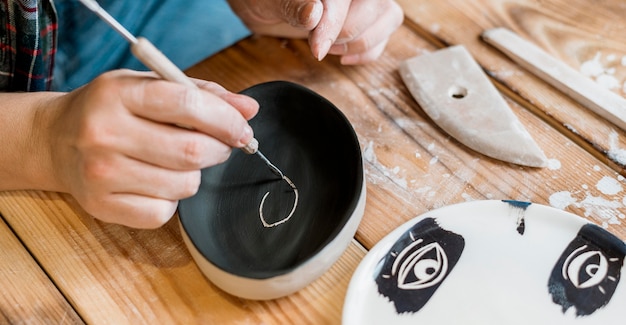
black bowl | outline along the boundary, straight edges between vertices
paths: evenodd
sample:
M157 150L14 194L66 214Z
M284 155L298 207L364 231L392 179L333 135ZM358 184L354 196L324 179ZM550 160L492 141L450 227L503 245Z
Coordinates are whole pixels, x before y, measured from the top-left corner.
M287 217L295 203L296 193L286 181L272 173L260 157L236 149L225 163L202 170L202 184L196 195L179 203L179 214L183 236L195 260L209 280L231 294L250 299L272 299L297 291L324 273L343 253L353 237L363 214L365 202L365 187L362 156L358 139L349 121L331 102L305 87L290 82L276 81L256 85L241 92L256 99L260 105L259 113L249 122L260 144L258 149L293 182L297 189L297 206L292 216L285 222L272 227L264 226L259 208L265 194L270 191L263 205L263 215L267 223L279 222Z

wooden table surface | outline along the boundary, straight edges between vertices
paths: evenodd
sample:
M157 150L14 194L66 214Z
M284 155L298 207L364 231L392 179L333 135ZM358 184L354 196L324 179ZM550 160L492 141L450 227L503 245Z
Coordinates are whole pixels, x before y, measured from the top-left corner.
M626 159L626 138L624 132L529 73L478 38L485 29L506 26L583 73L590 67L602 67L599 81L624 97L626 89L626 4L619 0L478 0L399 0L406 14L404 25L394 34L384 55L375 63L352 67L341 66L335 57L318 62L311 55L305 41L250 37L188 70L191 76L216 81L235 92L264 81L285 80L300 83L323 95L343 111L355 129L364 152L367 187L366 211L357 233L349 248L328 272L307 287L290 296L270 301L247 301L223 293L204 278L185 247L179 231L177 217L158 230L139 230L98 222L84 212L69 195L35 191L0 192L0 250L4 253L0 266L0 323L109 324L171 323L236 324L340 324L343 303L351 275L369 249L393 229L424 212L455 203L487 199L513 199L549 205L580 215L626 240L626 194L623 190ZM523 167L494 160L471 150L443 132L422 112L399 77L398 64L411 57L456 44L463 44L491 77L514 111L550 159L549 167L541 169Z

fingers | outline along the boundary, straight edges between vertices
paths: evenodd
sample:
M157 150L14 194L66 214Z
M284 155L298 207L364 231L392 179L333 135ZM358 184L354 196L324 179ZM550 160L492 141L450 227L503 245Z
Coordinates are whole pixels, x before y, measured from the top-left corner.
M312 53L318 60L322 60L327 54L333 43L335 43L342 30L350 8L351 1L345 0L340 1L324 1L324 8L322 16L318 24L310 34L309 41Z
M239 16L249 29L258 34L282 37L306 37L307 32L311 30L317 26L322 15L323 9L323 5L321 0L267 0L263 1L255 0L229 0L229 3L234 12Z
M86 211L102 221L120 224L137 228L156 228L168 221L175 211L178 200L189 197L195 194L199 187L201 176L201 171L175 171L161 168L140 162L121 155L112 155L106 154L88 155L80 165L82 175L79 181L79 191L73 191L72 194Z
M374 60L382 54L391 34L401 25L403 18L402 9L394 2L388 2L376 8L361 1L354 4L351 10L352 15L347 18L345 27L340 34L338 40L331 48L329 53L335 55L341 55L341 64L357 64L366 63ZM371 17L368 19L356 19L356 17ZM374 13L375 8L378 12Z
M390 36L402 24L403 14L401 7L394 0L346 0L344 1L326 1L324 15L319 24L311 34L310 43L313 53L320 61L327 54L340 55L342 64L356 64L365 63L376 59L382 54ZM345 18L341 19L342 14Z
M130 193L147 197L174 200L185 198L195 194L200 184L200 170L181 171L168 169L144 163L121 155L92 155L85 158L81 165L83 181L88 184L87 188L92 190L96 193L101 189L105 189L111 193Z
M86 202L83 206L88 213L105 222L119 224L133 228L146 229L154 229L162 226L169 221L176 211L178 204L178 200L156 199L134 194L122 193L108 195L96 204L89 204L92 202Z
M245 120L249 120L255 116L259 108L259 104L252 98L248 96L231 92L227 90L217 83L198 79L193 79L197 86L201 89L211 92L215 94L227 102L241 113Z
M251 98L241 95L230 93L208 84L202 84L202 87L215 90L217 94L205 90L187 87L162 80L152 80L146 78L139 82L133 82L120 90L121 99L124 105L132 113L146 120L188 127L211 136L232 147L243 147L252 139L253 133L245 117L253 116L258 110L258 103Z
M156 123L143 120L139 120L133 129L128 130L123 134L118 135L119 140L112 140L120 144L120 152L130 158L150 164L157 165L163 168L178 170L196 170L222 163L231 155L231 147L216 139L203 133L186 130L176 126ZM132 138L136 141L123 141L128 138Z

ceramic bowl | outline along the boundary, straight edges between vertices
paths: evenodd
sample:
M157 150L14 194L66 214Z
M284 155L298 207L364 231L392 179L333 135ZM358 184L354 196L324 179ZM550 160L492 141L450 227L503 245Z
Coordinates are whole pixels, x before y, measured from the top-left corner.
M291 217L283 224L296 202L296 193L287 182L271 172L260 157L236 149L225 163L202 170L201 187L196 195L180 202L179 213L182 236L196 263L208 279L224 291L242 298L260 300L274 299L296 292L319 277L332 266L345 250L353 238L364 211L366 193L361 152L357 137L347 118L329 101L305 87L290 82L276 81L256 85L241 92L256 99L260 105L259 113L250 121L261 152L293 182L297 190L297 205Z

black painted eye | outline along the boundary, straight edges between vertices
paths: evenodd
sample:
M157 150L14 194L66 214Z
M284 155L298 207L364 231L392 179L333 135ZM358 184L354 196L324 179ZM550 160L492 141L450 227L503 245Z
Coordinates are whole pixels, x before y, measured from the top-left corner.
M572 307L576 309L576 316L586 316L607 305L611 299L616 289L620 279L624 258L626 254L626 245L618 238L598 226L591 224L585 224L579 231L577 235L564 250L553 268L548 284L548 289L554 303L561 305L563 314Z
M588 251L588 245L584 245L573 251L566 259L562 268L562 274L564 279L568 280L577 288L581 289L593 287L601 283L606 277L608 273L608 263L607 259L602 252L595 250Z
M392 273L397 274L398 288L406 290L414 290L427 288L441 282L447 273L448 269L448 262L446 254L440 245L436 242L420 246L423 241L421 239L408 246L397 256L392 269Z
M434 293L443 282L459 260L465 246L465 242L462 236L441 228L433 218L426 218L416 224L399 238L390 249L387 255L380 261L375 279L380 293L392 301L398 313L411 312L417 312L427 303Z

